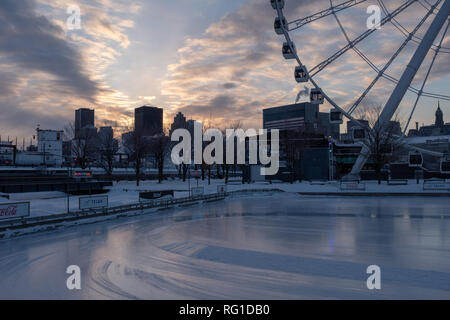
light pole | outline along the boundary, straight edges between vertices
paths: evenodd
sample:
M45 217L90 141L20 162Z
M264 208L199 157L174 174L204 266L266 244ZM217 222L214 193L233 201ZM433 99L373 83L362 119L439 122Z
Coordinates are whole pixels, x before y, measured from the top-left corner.
M191 193L190 178L190 165L187 165L188 171L188 182L189 194L189 198L191 197Z
M331 137L330 136L328 140L329 142L329 153L328 151L329 157L329 180L332 181L333 181L334 177L334 154L333 141Z
M69 190L67 190L67 213L69 216L70 212L70 197Z

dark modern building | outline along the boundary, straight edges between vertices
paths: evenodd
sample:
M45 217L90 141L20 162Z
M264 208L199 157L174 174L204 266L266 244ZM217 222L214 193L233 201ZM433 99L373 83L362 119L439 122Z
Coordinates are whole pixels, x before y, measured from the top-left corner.
M330 113L319 112L319 105L308 103L299 103L301 104L296 104L272 108L263 110L263 123L264 129L277 129L281 131L288 130L293 130L304 133L315 134L320 134L327 137L331 137L335 139L339 139L340 133L340 125L336 124L330 123Z
M107 127L102 127L100 128L98 133L99 137L106 137L104 138L114 137L114 131L112 127L110 126L105 126Z
M82 132L82 129L86 127L95 127L95 111L90 109L84 108L75 111L75 137L78 138Z
M319 106L311 103L302 103L296 104L271 108L263 110L263 125L264 129L292 130L313 131L317 128L319 116Z
M135 131L142 133L143 136L152 136L163 133L163 109L155 107L144 106L139 108L135 109Z
M331 137L336 140L340 140L340 124L334 123L330 123L330 113L319 112L319 132L323 133L326 137Z
M339 139L340 133L340 125L331 123L329 113L323 113L319 112L319 105L308 103L296 104L272 108L263 110L263 125L264 129L271 130L276 129L280 130L280 169L278 175L269 179L288 181L292 182L298 180L328 180L330 172L329 144L328 137Z

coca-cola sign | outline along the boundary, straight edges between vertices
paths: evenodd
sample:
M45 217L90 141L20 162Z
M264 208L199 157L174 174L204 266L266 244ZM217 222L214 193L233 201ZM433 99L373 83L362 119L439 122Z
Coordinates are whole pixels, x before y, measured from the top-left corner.
M30 204L28 203L3 203L5 204L0 204L0 220L12 219L26 217L30 216Z

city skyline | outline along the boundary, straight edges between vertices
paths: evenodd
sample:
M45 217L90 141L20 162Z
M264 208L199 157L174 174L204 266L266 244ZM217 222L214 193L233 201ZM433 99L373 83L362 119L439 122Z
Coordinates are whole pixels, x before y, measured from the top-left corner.
M250 0L192 2L174 1L169 4L162 1L142 2L109 1L103 0L77 2L81 9L81 30L66 30L67 4L63 1L32 0L6 1L0 3L0 11L7 12L1 23L10 28L2 28L2 48L0 52L1 76L0 104L3 115L0 122L2 135L25 137L32 135L37 124L53 129L57 124L70 122L74 110L80 108L95 108L99 125L125 127L130 124L135 108L149 104L165 109L165 126L180 111L189 118L206 121L210 119L220 126L231 120L243 120L245 127L262 128L262 109L292 103L301 87L291 78L293 63L285 62L281 55L281 40L273 33L273 12L264 1ZM362 62L356 61L353 53L349 53L329 72L320 77L324 90L343 106L354 100L374 76ZM296 36L296 42L309 39L298 51L308 66L314 66L330 53L343 46L345 42L332 18L326 18L306 28L304 32ZM390 25L385 25L374 40L385 38L377 53L372 51L373 44L361 45L361 49L381 66L404 37ZM430 84L426 90L443 94L450 84L448 54L442 54L436 61ZM348 14L355 15L355 19L346 19L344 24L352 38L364 30L366 14L364 6L350 9ZM422 100L413 121L422 124L432 123L436 100L427 98ZM289 3L288 16L305 16L325 3L318 1L313 4L305 2ZM374 89L369 101L383 104L385 95L393 85L380 79L380 85ZM415 13L422 15L426 8L415 4L397 19L406 27L412 28L417 21L410 21L409 16ZM412 44L398 62L406 61L415 48ZM450 114L450 104L446 101L440 101L444 114ZM402 73L401 63L392 70L394 76ZM408 95L403 101L410 107L414 102ZM418 76L415 83L416 88L423 77L422 72ZM326 104L320 108L322 112L328 111L330 106ZM443 45L449 47L450 39L447 35ZM421 70L426 70L429 64L426 60ZM49 44L44 50L41 46L42 42ZM52 59L43 59L51 55Z

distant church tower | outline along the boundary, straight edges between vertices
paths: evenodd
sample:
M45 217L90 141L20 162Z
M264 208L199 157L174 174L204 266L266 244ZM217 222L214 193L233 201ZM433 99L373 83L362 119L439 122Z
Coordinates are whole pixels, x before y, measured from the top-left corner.
M438 108L436 112L436 116L435 125L437 128L443 129L444 127L443 113L440 107L440 101L438 104Z

